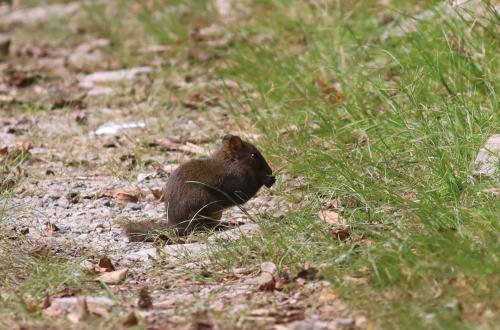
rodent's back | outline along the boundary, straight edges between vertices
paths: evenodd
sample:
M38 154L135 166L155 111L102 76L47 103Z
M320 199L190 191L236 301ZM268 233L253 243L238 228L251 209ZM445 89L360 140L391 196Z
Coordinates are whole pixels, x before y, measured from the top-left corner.
M210 219L220 217L220 212L227 206L223 201L223 195L219 192L222 173L215 163L210 159L204 160L193 160L181 165L173 171L166 184L165 203L169 227L177 229L181 232L188 231L201 219L205 219L209 223Z

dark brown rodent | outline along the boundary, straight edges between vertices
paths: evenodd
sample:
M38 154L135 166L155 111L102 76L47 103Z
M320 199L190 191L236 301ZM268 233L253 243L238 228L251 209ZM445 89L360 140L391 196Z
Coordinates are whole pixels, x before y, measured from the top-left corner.
M165 187L165 203L167 218L167 223L145 225L135 224L125 225L125 229L130 238L136 240L143 238L145 233L161 229L170 228L180 235L186 235L196 228L212 228L218 225L223 210L229 207L245 203L256 194L263 185L270 187L274 184L275 178L272 174L272 170L262 155L255 146L233 135L225 135L220 146L208 159L200 160L193 160L179 166L170 176Z

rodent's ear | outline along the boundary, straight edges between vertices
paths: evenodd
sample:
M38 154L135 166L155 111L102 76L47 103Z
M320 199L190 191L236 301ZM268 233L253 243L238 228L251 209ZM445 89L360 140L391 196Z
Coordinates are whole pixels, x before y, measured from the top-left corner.
M230 153L241 149L243 145L242 141L239 137L234 135L229 134L225 136L224 136L222 141L224 150Z

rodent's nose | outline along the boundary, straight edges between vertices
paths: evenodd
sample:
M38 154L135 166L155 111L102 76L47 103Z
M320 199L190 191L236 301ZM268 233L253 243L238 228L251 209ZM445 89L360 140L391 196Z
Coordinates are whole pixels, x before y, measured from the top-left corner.
M265 181L264 183L266 187L270 188L276 181L276 180L275 176L270 175L268 176L267 176Z

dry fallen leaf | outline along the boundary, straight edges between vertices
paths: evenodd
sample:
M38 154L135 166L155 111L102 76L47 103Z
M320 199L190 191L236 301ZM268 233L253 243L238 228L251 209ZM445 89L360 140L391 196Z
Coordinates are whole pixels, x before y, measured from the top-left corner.
M339 83L335 81L331 83L327 83L324 79L318 77L317 81L322 97L329 101L329 102L336 103L342 102L345 98L345 96L341 91L341 87Z
M21 88L26 87L34 83L36 79L41 78L40 74L33 72L17 70L10 70L5 73L6 77L5 78L5 82L9 85L13 87L17 87Z
M263 272L257 279L257 284L260 290L265 291L273 291L275 288L275 281L274 277L270 274L266 272Z
M21 151L25 152L30 150L32 147L32 141L28 140L23 140L25 141L18 141L16 144L16 148Z
M201 155L207 155L205 148L190 142L186 142L185 144L179 143L168 138L162 138L160 139L156 139L148 145L154 147L160 147L161 150L168 151L182 151L188 153L196 154Z
M156 200L163 202L165 199L165 191L163 188L159 187L154 187L156 188L150 188L151 192Z
M41 258L45 258L49 256L50 256L50 251L48 247L44 245L36 247L30 251L30 255L34 257Z
M102 273L98 278L98 280L103 282L107 284L117 284L123 281L126 277L128 272L128 268L122 268L124 269L117 270L115 271Z
M118 202L123 204L130 203L134 203L138 202L142 194L142 192L139 188L135 187L134 188L124 189L112 189L105 192L104 196L113 198Z
M344 219L336 212L331 210L322 210L318 212L318 217L323 221L331 225L345 225L346 223Z
M42 309L46 309L50 307L51 303L51 300L48 294L44 299L42 305Z
M307 263L305 263L301 271L296 274L295 280L300 279L308 280L312 280L316 279L318 274L318 270L316 268L312 267Z
M128 327L136 326L139 323L137 318L134 312L130 312L126 318L122 323L123 326Z
M350 236L350 233L348 229L344 228L332 228L330 231L333 237L336 239L343 241L347 240Z
M9 154L9 152L8 147L1 147L0 150L0 156L8 156Z
M166 151L177 151L178 149L179 143L167 138L159 138L161 139L156 139L150 143L149 144L150 147L159 147L161 150Z
M16 182L17 181L11 178L6 178L8 179L4 179L0 184L0 192L3 192L11 189L15 186Z
M330 303L336 300L337 300L337 296L335 292L330 288L328 287L323 287L319 294L319 298L318 299L320 303Z
M115 271L115 267L113 265L111 261L108 257L101 257L99 261L99 268L103 269L105 273L106 272L110 272Z
M369 279L365 277L361 277L345 276L344 279L347 282L357 285L367 285L369 281Z
M72 297L76 296L81 290L68 287L65 288L55 295L53 297L57 298Z
M44 230L44 234L47 236L52 236L54 233L55 232L59 231L59 228L54 224L48 221L45 224Z
M147 287L144 287L140 290L137 305L140 309L148 309L152 307L152 305L153 305L151 296L149 294Z

